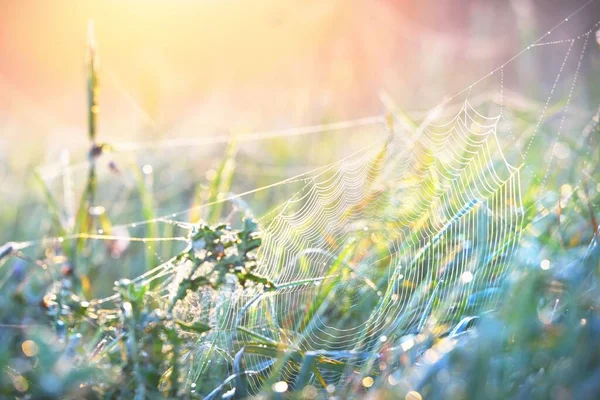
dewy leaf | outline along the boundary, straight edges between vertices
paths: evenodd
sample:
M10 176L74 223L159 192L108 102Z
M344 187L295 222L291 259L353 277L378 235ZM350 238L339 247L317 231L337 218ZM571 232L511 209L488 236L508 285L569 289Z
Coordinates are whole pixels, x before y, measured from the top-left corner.
M237 329L238 330L258 340L263 343L277 346L279 344L277 341L255 332L241 326L238 326Z
M188 331L192 331L198 333L203 333L209 331L211 328L207 325L203 323L197 321L195 322L189 323L178 320L177 319L176 323L179 327L183 329Z

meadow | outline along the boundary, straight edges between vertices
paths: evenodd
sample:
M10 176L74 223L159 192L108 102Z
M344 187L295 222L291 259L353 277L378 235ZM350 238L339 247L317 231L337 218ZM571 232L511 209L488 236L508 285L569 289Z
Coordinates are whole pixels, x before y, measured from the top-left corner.
M600 208L600 126L598 23L574 35L560 36L560 24L525 49L553 57L560 48L560 57L549 78L528 86L513 78L524 65L510 60L427 112L406 111L392 93L380 92L382 113L351 120L325 116L320 124L257 132L237 131L221 135L180 138L158 137L133 142L103 137L98 128L103 122L99 92L104 77L96 42L90 37L86 61L86 136L79 150L63 151L55 163L16 169L13 155L2 158L3 196L0 220L0 398L221 399L248 398L498 399L591 399L600 396L600 253L598 216Z

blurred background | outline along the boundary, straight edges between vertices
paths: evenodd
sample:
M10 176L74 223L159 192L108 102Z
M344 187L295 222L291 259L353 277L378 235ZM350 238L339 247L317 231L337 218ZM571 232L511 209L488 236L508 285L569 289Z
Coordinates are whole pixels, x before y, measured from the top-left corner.
M600 100L598 85L591 84L600 66L600 53L594 34L585 52L579 40L570 51L567 41L591 29L600 17L600 1L594 1L565 22L566 18L588 2L577 0L459 0L395 1L391 0L269 1L211 0L39 1L2 1L0 10L0 197L4 206L0 212L0 242L56 236L48 195L52 196L67 220L72 220L88 179L89 137L87 123L88 34L91 26L97 49L100 86L97 142L115 146L120 152L103 155L97 162L98 193L95 200L114 225L182 211L199 203L199 194L212 185L227 146L227 137L382 115L391 108L419 121L426 112L451 97L449 117L468 99L483 115L496 116L503 101L517 125L499 127L501 143L514 165L519 165L522 143L535 125L550 92L548 123L541 125L553 139L559 128L579 133ZM233 153L236 165L224 194L237 194L267 186L337 160L387 135L381 123L357 128L243 143ZM244 197L245 204L258 216L286 199L302 184L298 183ZM545 171L551 142L538 134L539 142L534 144L536 159L525 160L531 171ZM151 214L140 208L140 175L152 199ZM574 118L560 122L560 113L569 97ZM536 47L514 56L552 29L542 41L556 44ZM584 54L574 92L569 96L580 53ZM203 215L183 213L181 220L195 220ZM487 75L511 59L501 73ZM226 137L218 143L202 144L218 136ZM164 140L176 140L176 146L166 145Z
M44 149L42 159L55 162L59 149L86 144L86 76L85 61L88 21L94 23L100 58L101 83L99 140L165 137L186 137L229 133L231 129L263 130L319 123L329 119L353 118L381 113L380 91L386 90L404 110L427 110L499 66L585 2L576 0L444 0L412 1L405 0L251 1L229 0L170 1L152 0L100 1L72 0L58 2L27 0L0 3L0 147L5 154L24 144L38 164L40 153L32 150L31 140ZM510 79L521 83L545 73L554 77L556 64L546 59L540 69L529 57ZM577 15L561 34L579 34L600 15L599 4L593 4ZM29 164L32 158L20 151L16 163Z

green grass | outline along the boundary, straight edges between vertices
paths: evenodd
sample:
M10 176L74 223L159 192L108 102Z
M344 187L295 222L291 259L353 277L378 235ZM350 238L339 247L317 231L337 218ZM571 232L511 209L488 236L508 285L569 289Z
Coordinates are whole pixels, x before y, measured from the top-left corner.
M254 210L241 198L226 202L236 182L245 191L270 183L244 176L246 166L239 162L241 143L228 143L205 185L200 183L207 171L196 166L172 165L172 160L156 158L152 172L119 158L119 171L101 172L102 157L120 155L110 144L98 144L97 71L92 57L88 90L90 157L82 182L82 195L71 224L58 190L40 176L35 181L38 204L26 217L24 204L2 212L3 220L19 220L13 237L2 231L5 241L39 237L39 220L51 221L42 234L67 238L20 249L9 243L0 250L0 391L2 398L243 398L253 395L276 398L442 398L594 398L600 395L600 303L600 252L597 213L600 206L599 136L598 113L579 123L582 127L563 141L570 150L569 164L547 170L542 154L532 150L521 166L523 234L503 236L494 253L488 247L498 236L486 237L485 222L489 216L483 205L502 199L495 193L483 201L463 191L461 199L444 204L452 217L436 228L429 213L423 218L411 208L403 208L397 196L424 182L413 196L433 200L450 178L434 168L441 165L434 154L422 156L400 182L391 180L384 166L403 162L392 145L396 123L414 132L420 126L386 94L381 97L391 113L387 120L389 132L363 166L368 172L362 201L343 210L338 217L349 227L346 234L330 238L324 228L318 232L331 250L318 276L281 282L263 274L255 255L265 243L263 228L250 215L277 214L276 205L293 196L289 193L270 199L260 192L255 199L264 209ZM318 348L311 344L322 320L330 320L345 328L360 320L370 328L357 337L352 347L343 349ZM473 279L477 290L466 300L461 297L461 280L431 268L431 263L458 264L466 258L490 274L490 279ZM527 143L542 106L506 108L505 115ZM374 311L378 304L393 304L394 284L407 305L394 315L385 338L371 334L379 322ZM458 249L460 238L452 227L468 215L483 225L470 254ZM387 272L391 251L417 273L396 283ZM546 112L548 122L532 143L533 150L554 139L558 109ZM155 190L156 171L178 168L175 190ZM193 211L173 219L190 218L190 226L157 219L191 206ZM297 162L293 148L272 149L280 164ZM308 293L306 302L277 303L289 291ZM411 220L410 228L386 236L397 219ZM298 256L298 269L309 270L311 260L306 251ZM465 189L474 184L476 172L460 175ZM128 227L126 239L121 225L136 220L155 221ZM326 170L319 179L335 178L337 169ZM98 230L117 239L95 240ZM231 293L243 290L250 294L241 301ZM179 237L179 241L152 241L162 237ZM317 218L304 223L318 230ZM218 314L219 309L236 311L234 315ZM540 268L540 260L549 260L549 268ZM515 258L504 258L513 246ZM437 232L423 240L424 231ZM125 214L123 221L111 220Z

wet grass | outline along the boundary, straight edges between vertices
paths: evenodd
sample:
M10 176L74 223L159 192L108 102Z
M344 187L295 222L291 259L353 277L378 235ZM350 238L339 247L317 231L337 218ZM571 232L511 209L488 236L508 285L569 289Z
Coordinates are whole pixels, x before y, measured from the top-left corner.
M404 398L408 399L521 398L597 398L600 394L600 314L600 254L597 213L600 206L599 134L598 114L589 116L577 133L563 140L570 151L569 165L550 169L535 150L522 163L522 228L517 235L505 235L491 252L489 244L500 236L486 237L484 228L469 253L458 249L459 236L452 227L468 214L485 221L489 217L480 200L464 192L465 202L445 205L457 212L437 229L428 217L415 219L409 230L398 231L396 236L377 238L397 218L412 218L414 211L396 207L386 182L386 165L395 165L392 143L396 124L415 132L421 125L395 106L388 95L382 96L390 112L387 122L388 134L365 165L367 172L363 200L344 209L340 218L352 228L342 237L329 237L326 231L318 232L336 252L327 252L325 267L316 277L280 282L262 274L256 256L264 243L263 230L251 215L252 207L231 195L234 177L245 172L236 161L241 144L228 143L205 185L195 183L178 193L175 211L191 205L188 223L157 216L168 214L159 209L152 168L123 164L110 167L114 176L130 178L129 196L119 204L134 204L130 220L152 221L124 228L110 219L109 182L98 178L99 161L114 149L98 141L97 71L92 50L88 85L90 150L82 196L72 217L43 177L37 179L45 212L27 215L20 209L9 211L30 228L18 235L41 236L36 219L51 221L43 235L63 238L32 244L8 243L0 249L0 395L7 398L243 398L253 395L276 398ZM333 320L342 328L361 320L366 327L347 349L320 348L311 342L322 320ZM447 178L436 172L436 157L427 153L401 183L410 188L413 181L427 182L419 196L431 203ZM477 290L465 300L462 296L464 278L438 272L433 266L443 262L449 268L467 258L488 271L493 278L477 282ZM555 135L551 122L534 140L532 128L541 109L529 106L504 110L514 129L531 136L534 149ZM389 321L385 337L373 334L380 323L373 310L382 302L391 305L396 294L406 299L404 308ZM387 289L396 284L388 273L391 252L421 272L402 282L395 292ZM277 309L276 298L285 292L312 293L308 302L290 302ZM310 268L310 248L298 256L298 268ZM466 189L477 177L472 171L463 178ZM233 292L243 290L247 295L239 305ZM412 252L408 243L419 243L418 251ZM550 121L557 115L550 109L546 118ZM152 241L175 236L178 241ZM234 316L214 311L235 310ZM423 232L436 231L423 241ZM278 209L261 210L276 215Z

